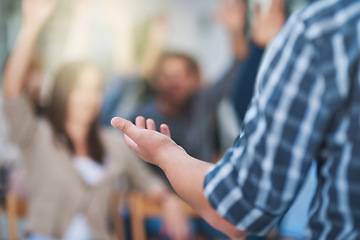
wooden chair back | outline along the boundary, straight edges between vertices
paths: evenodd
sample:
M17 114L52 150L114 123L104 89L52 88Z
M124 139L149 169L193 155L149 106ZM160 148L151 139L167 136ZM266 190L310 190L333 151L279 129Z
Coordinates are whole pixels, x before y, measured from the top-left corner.
M6 196L6 211L8 228L8 232L9 240L16 240L20 239L18 226L19 218L23 218L26 216L27 212L27 200L24 198L20 198L16 196L10 192L8 192Z
M162 216L163 210L160 204L156 201L139 193L133 193L129 195L129 208L131 215L131 232L133 240L146 240L147 236L145 224L145 220L149 218L159 218ZM197 218L199 217L198 213L183 201L179 199L187 215L191 218Z

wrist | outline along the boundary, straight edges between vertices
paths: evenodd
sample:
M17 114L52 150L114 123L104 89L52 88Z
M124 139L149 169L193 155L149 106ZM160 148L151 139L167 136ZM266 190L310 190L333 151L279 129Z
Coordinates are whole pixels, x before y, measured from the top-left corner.
M167 170L170 168L175 166L176 162L182 161L187 156L188 156L184 149L177 145L175 145L167 148L162 151L161 150L156 158L156 165L160 167L164 172L166 175Z
M259 44L253 39L250 40L250 45L251 51L265 51L266 45L264 47L263 44Z
M249 45L247 40L244 36L240 36L233 40L234 41L233 46L234 56L235 54L236 59L241 60L242 60L247 57L249 48Z
M246 37L243 30L239 31L240 30L232 30L234 31L230 31L231 38L234 40L238 42L244 42L248 41L246 39Z
M259 35L258 33L254 32L252 35L252 42L257 46L261 48L266 48L267 44L268 44L269 40L264 37Z
M28 37L36 37L40 34L42 27L41 25L37 24L35 24L23 23L21 29L21 33L26 35Z

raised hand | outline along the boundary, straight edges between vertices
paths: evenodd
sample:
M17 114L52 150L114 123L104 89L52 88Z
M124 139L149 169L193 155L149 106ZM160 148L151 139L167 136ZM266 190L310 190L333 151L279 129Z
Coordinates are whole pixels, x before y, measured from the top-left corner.
M142 117L136 117L136 126L131 122L119 117L114 117L111 122L112 126L123 132L125 135L125 139L128 146L140 157L144 160L148 162L159 166L161 164L162 156L171 156L172 154L185 153L185 151L173 141L170 137L170 131L167 125L163 124L160 127L160 132L156 132L155 122L151 119L146 120Z
M23 25L27 27L31 26L32 27L40 31L52 14L55 8L57 1L58 0L23 0L22 4L23 18Z
M246 4L244 0L222 0L223 4L220 10L219 9L218 17L220 21L230 32L238 34L239 33L244 34L244 30L246 25Z
M285 4L283 0L272 0L271 5L268 12L261 11L259 4L255 6L254 23L252 31L252 35L254 42L258 45L265 48L267 44L278 34L282 27L284 23L286 18L285 13Z
M222 24L228 29L232 41L233 51L235 58L240 60L245 58L248 53L248 44L245 36L246 18L246 12L247 8L246 5L245 0L222 0L223 4L218 14L218 18Z
M14 98L19 96L23 91L25 87L26 76L31 57L33 55L34 49L40 33L44 25L54 10L57 0L23 0L22 4L23 18L23 23L15 45L4 70L3 83L3 90L5 98Z
M167 16L162 14L162 15L157 16L155 19L152 23L149 30L149 41L152 41L158 44L159 44L163 45L165 42L168 36L169 32L169 22Z

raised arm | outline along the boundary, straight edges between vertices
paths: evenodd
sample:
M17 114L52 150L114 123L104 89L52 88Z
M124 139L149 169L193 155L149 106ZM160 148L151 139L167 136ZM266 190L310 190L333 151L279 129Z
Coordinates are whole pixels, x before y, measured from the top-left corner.
M222 0L222 6L218 13L218 19L228 31L230 37L232 42L232 48L234 59L232 64L223 76L214 84L202 92L204 103L208 106L216 106L223 98L225 96L229 94L229 90L236 80L238 75L243 71L243 65L246 60L248 52L248 43L245 35L246 17L246 5L244 0Z
M259 46L265 48L277 35L283 26L285 22L286 18L285 11L285 4L284 0L272 0L270 7L268 12L264 12L259 5L255 5L254 20L254 24L252 28L252 37L255 43Z
M141 76L147 79L151 78L153 74L157 64L163 52L164 46L168 36L168 18L164 15L160 15L155 18L151 24L149 31L147 42L146 41L143 57L141 62L140 71Z
M28 98L23 94L22 94L25 89L27 76L26 76L32 54L40 32L54 9L57 0L23 0L23 23L14 49L11 54L6 66L3 81L4 79L3 91L5 99L3 103L4 115L6 116L10 130L10 136L13 142L23 149L30 146L36 131L37 120L33 109Z
M21 29L14 48L6 65L3 80L3 91L5 98L15 98L21 95L24 89L26 74L37 40L42 29L54 10L57 0L23 0L22 4L23 18Z
M242 60L247 57L248 51L248 45L247 40L245 35L246 19L247 13L246 15L247 5L245 0L222 0L222 6L219 11L218 16L220 21L227 29L229 33L231 39L233 50L234 55L237 60Z
M256 7L254 18L254 24L252 30L252 40L250 44L250 55L244 64L243 71L239 71L232 89L232 98L239 120L243 121L247 109L252 98L257 74L265 48L279 32L283 25L285 20L285 7L282 0L273 0L270 9L268 13L261 11L259 7Z

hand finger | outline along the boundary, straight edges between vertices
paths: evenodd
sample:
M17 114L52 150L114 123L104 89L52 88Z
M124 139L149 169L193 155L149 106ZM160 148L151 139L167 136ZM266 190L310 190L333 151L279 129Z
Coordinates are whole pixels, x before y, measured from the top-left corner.
M130 137L125 134L124 136L126 144L128 145L128 147L134 151L136 150L137 145Z
M125 119L118 117L114 117L111 121L111 125L115 128L121 131L129 137L134 141L136 142L138 134L140 130L140 129L136 127L133 123Z
M156 131L156 127L155 122L153 119L150 118L146 120L146 127L147 129Z
M145 129L145 118L141 116L138 116L137 118L136 116L135 123L137 127Z
M170 130L168 126L169 125L163 124L161 124L160 128L160 132L166 136L170 138L171 138L171 135Z

